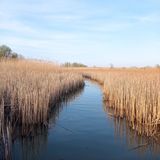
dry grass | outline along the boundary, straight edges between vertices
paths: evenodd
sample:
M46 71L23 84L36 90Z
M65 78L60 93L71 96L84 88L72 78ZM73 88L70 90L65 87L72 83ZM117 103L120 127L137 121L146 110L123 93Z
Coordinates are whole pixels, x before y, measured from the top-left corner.
M114 115L118 117L124 118L128 121L130 126L140 134L144 134L148 136L154 136L160 134L160 70L155 68L149 69L103 69L99 69L81 70L84 74L87 77L97 81L104 86L104 92L106 104L114 109Z
M28 126L40 124L45 125L48 123L48 117L51 106L53 106L63 98L67 94L83 86L83 80L81 75L77 74L77 72L81 72L86 77L97 81L103 85L104 93L104 98L106 102L106 105L114 109L114 115L121 118L125 118L128 122L129 126L140 134L144 134L156 138L160 135L160 69L153 68L143 69L99 69L95 68L69 69L62 68L55 65L42 62L26 61L1 61L0 64L0 138L3 138L3 141L10 140L9 134L14 132L13 130L15 125L21 126L22 135L24 135L28 132Z
M43 125L47 126L48 120L48 116L52 106L53 107L70 92L74 91L83 86L84 84L82 76L71 72L67 72L63 70L63 69L56 65L43 62L20 60L11 61L7 60L2 60L4 61L0 61L0 139L3 140L4 144L5 145L9 145L9 141L11 141L10 137L16 128L17 125L20 129L23 136L29 133L28 126ZM4 147L9 148L8 146Z

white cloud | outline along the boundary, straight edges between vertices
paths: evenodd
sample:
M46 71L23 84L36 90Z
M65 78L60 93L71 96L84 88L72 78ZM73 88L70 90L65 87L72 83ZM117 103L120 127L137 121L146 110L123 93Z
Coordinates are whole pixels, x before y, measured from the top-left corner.
M1 21L0 24L0 30L6 30L10 31L23 33L28 34L32 34L37 32L32 28L17 21Z
M107 33L111 32L115 32L124 30L132 25L130 24L132 23L122 22L118 22L114 21L116 22L110 22L106 23L106 22L100 24L96 24L89 28L87 29L94 32L102 32L104 33L109 32Z
M19 51L20 50L22 54L28 55L32 54L36 56L40 53L42 55L48 55L50 58L50 54L54 53L54 56L61 55L62 58L67 56L72 57L72 55L83 59L87 54L97 54L101 58L98 54L107 53L105 62L110 58L110 64L115 57L119 62L118 55L127 55L132 57L128 54L137 55L143 52L150 51L154 48L153 52L157 53L159 47L152 44L144 45L145 39L150 39L153 43L155 39L154 34L149 35L147 30L150 26L145 30L145 26L149 23L149 24L160 22L160 15L158 11L155 13L151 13L151 11L140 11L141 14L137 14L133 12L134 7L130 7L131 11L126 11L122 10L127 6L117 6L122 4L118 3L118 5L114 4L111 5L99 6L102 3L82 0L31 0L16 0L12 1L8 0L3 0L3 3L0 2L0 44L3 43L8 45ZM144 28L144 32L140 33L138 28ZM125 50L120 47L124 45L124 49L127 46L131 46ZM139 49L138 43L143 47ZM157 33L157 40L160 38ZM135 40L138 37L140 41ZM96 7L96 3L100 4ZM131 44L135 42L135 46ZM157 27L155 24L152 26ZM159 31L155 30L154 33ZM123 35L124 32L124 37L119 35ZM124 50L125 54L122 54ZM134 36L135 33L137 36Z
M132 19L139 21L137 22L141 22L144 23L142 22L146 23L144 22L148 23L146 22L151 23L156 22L160 22L160 13L150 13L150 14L135 16L133 16Z

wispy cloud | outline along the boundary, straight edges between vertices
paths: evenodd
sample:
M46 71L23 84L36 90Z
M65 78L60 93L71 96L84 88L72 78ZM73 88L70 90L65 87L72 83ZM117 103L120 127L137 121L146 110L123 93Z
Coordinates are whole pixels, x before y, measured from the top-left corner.
M160 13L151 13L150 14L135 16L132 17L133 19L139 21L137 22L142 22L146 23L144 22L149 23L160 22Z
M17 21L4 21L0 23L0 30L6 30L8 31L19 32L27 34L26 33L32 34L37 32L33 29L33 28L23 24Z
M96 60L103 61L98 57L104 57L110 61L116 58L121 59L121 55L128 57L127 54L136 54L137 56L143 51L151 51L154 44L150 42L160 41L160 33L159 29L160 25L160 12L157 7L160 3L156 0L147 0L145 4L141 1L132 1L124 0L113 3L112 1L82 0L81 1L75 0L22 0L16 0L12 1L6 0L1 0L0 5L0 44L3 43L7 44L14 48L23 52L24 50L24 54L35 58L40 53L48 57L52 54L61 60L65 57L62 56L65 55L72 59L72 56L87 61L84 57L93 54ZM138 51L139 45L146 48L144 50ZM159 50L157 44L154 51Z

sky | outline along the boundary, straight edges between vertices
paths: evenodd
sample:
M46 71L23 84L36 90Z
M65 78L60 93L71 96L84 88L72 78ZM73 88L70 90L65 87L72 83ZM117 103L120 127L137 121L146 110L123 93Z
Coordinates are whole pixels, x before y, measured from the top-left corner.
M109 66L112 64L119 67L132 66L155 66L156 64L160 64L160 0L13 0L0 0L0 45L5 44L11 47L12 50L23 55L27 58L40 59L58 62L61 63L68 62L79 62L91 66Z

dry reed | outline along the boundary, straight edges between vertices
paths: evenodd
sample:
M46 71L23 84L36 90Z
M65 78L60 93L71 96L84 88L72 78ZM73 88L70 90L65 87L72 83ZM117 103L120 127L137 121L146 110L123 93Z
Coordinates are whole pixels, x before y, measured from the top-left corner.
M148 136L156 136L160 134L160 70L155 68L149 68L147 69L91 69L81 70L85 77L95 80L102 84L104 87L104 93L106 104L114 109L114 115L121 118L125 118L128 122L131 128L135 130L140 134L144 134Z
M30 131L28 126L43 125L47 125L48 121L48 117L51 107L55 106L59 101L65 97L65 95L76 90L84 85L83 79L81 75L70 72L63 71L63 69L56 65L43 62L23 60L11 60L13 61L6 60L2 60L0 63L0 141L3 141L4 145L9 145L10 138L12 133L16 130L15 126L19 127L21 131L21 135L24 136L28 135ZM9 154L5 152L6 156L5 157Z

